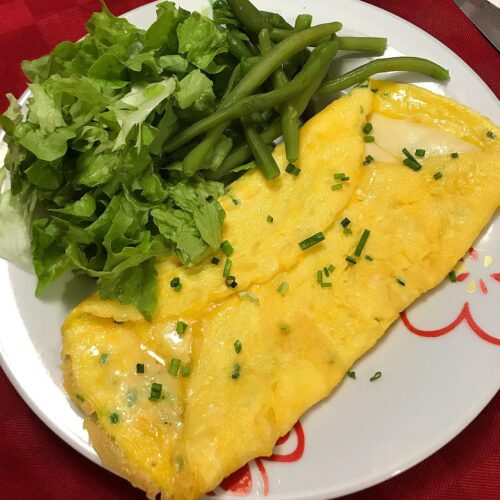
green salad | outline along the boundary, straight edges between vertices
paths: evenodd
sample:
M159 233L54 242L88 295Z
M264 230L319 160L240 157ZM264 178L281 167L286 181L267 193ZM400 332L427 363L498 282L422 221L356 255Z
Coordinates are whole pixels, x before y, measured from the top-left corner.
M402 57L375 60L333 80L328 80L328 68L339 50L382 53L387 43L384 38L342 37L336 34L343 26L336 22L312 26L312 16L299 14L293 26L278 14L258 10L247 0L218 0L212 5L213 20L167 1L157 5L157 20L146 30L139 29L124 19L113 16L105 6L87 22L88 36L77 42L62 42L48 55L22 64L31 93L24 111L10 94L10 107L0 119L8 149L0 182L10 179L10 189L0 194L0 256L24 267L32 265L38 278L37 294L68 270L95 276L101 298L134 305L150 321L157 305L155 258L176 255L183 265L193 266L211 255L221 244L221 231L225 214L218 200L230 183L256 165L270 181L281 173L272 155L273 141L283 136L288 160L292 166L299 156L298 128L301 120L310 115L315 95L335 93L363 81L374 73L398 70L420 71L442 80L449 78L446 70L428 60Z

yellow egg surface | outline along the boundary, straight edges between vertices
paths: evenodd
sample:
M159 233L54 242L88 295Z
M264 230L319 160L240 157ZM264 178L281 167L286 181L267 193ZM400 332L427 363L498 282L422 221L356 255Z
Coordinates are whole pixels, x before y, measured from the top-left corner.
M73 310L63 328L66 385L71 395L82 403L91 439L105 461L151 496L160 491L166 498L196 498L215 487L223 478L254 457L270 454L275 441L289 430L303 413L332 391L355 361L376 343L399 314L420 295L438 284L460 259L500 204L499 129L484 117L455 102L410 85L372 81L372 89L358 89L338 100L313 118L301 130L300 176L294 177L283 172L278 181L266 182L256 170L233 184L223 204L228 216L224 235L234 247L232 271L240 286L230 290L224 285L221 267L206 263L191 269L181 268L172 258L159 264L159 307L152 323L147 323L132 309L92 297ZM401 145L425 150L416 171L404 164ZM297 243L321 230L326 239L304 251ZM180 276L184 287L178 294L169 288L170 278ZM362 127L372 122L372 142L364 144ZM161 384L161 398L151 399L154 384ZM276 155L281 168L285 164L283 149L277 148ZM348 181L333 180L334 173L344 173ZM343 188L332 190L331 185L340 182ZM137 373L137 365L143 365L144 373Z

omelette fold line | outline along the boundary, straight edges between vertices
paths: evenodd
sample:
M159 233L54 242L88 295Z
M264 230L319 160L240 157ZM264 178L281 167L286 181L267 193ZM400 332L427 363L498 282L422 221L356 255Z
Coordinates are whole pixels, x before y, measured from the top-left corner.
M100 304L95 298L74 309L63 328L66 360L66 383L72 396L78 395L87 414L86 423L94 445L104 460L151 496L161 490L167 498L195 498L216 486L224 477L254 457L270 454L275 441L289 430L302 413L331 392L355 360L373 346L399 314L421 294L439 283L464 253L500 203L500 172L498 139L488 139L487 131L498 135L499 130L485 118L459 104L409 85L376 82L376 95L360 89L334 103L366 118L363 111L372 109L392 118L407 119L448 132L477 146L480 152L426 158L419 173L397 163L374 162L361 168L363 153L355 155L359 168L346 204L336 204L337 211L323 218L322 194L337 195L330 188L332 174L345 169L321 165L329 173L310 185L313 190L300 194L300 183L288 202L308 211L309 234L283 233L273 249L268 267L245 236L255 219L241 221L238 210L227 218L243 250L242 280L236 267L238 246L233 242L235 273L250 296L228 295L208 285L202 298L201 276L212 276L209 266L192 271L193 295L189 297L190 271L185 273L186 295L175 304L167 304L150 326L132 315L119 325L113 318L125 319L113 304ZM322 229L327 239L306 252L296 251L298 240ZM242 205L259 204L262 191L249 189L249 199L245 195L246 175L240 182ZM317 270L332 264L337 267L329 277L332 287L321 287L315 278ZM182 367L189 366L190 375L173 377L168 371L171 357L180 359ZM162 383L164 399L155 403L147 400L152 382ZM348 263L365 228L371 231L362 254ZM180 318L188 324L185 335L177 336L174 323ZM352 234L345 234L339 220L349 217ZM275 289L284 280L290 285L285 297ZM367 98L363 110L352 101L361 94ZM173 293L160 287L160 301L166 301ZM136 363L145 364L144 374L136 374ZM241 352L234 351L235 340L241 341ZM258 225L257 243L261 243L262 227ZM432 176L439 171L444 175L438 181ZM286 231L297 230L292 221ZM300 140L314 140L312 133ZM270 203L261 214L264 221Z

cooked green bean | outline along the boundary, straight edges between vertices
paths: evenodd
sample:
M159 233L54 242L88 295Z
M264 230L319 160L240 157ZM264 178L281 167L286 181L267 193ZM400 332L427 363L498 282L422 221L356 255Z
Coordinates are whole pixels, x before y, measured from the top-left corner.
M426 59L414 57L394 57L374 60L351 71L333 80L324 83L319 89L318 94L321 95L338 92L358 83L378 73L397 71L411 71L426 74L435 78L435 79L444 81L449 79L449 74L447 70L440 66Z
M338 31L342 28L342 23L334 22L315 26L301 32L292 34L289 38L278 44L264 56L260 60L224 99L218 108L222 109L251 94L285 61L293 55L305 48L315 41L331 35ZM183 162L183 170L190 175L200 169L203 162L215 145L226 127L227 123L223 123L210 131L202 142L192 149ZM192 127L188 127L166 146L166 151L171 152L187 142L198 133L190 137Z
M265 21L269 24L274 28L285 29L292 30L293 28L280 14L261 10L260 12Z
M300 73L287 85L279 89L265 93L252 95L241 99L231 106L220 109L211 115L205 118L200 120L181 133L178 138L182 136L182 142L178 139L174 146L178 147L193 139L204 132L217 130L222 123L225 127L227 123L234 119L248 115L256 111L265 110L288 100L304 91L314 79L314 78L321 70L324 65L329 65L333 54L335 53L338 46L336 42L326 42L314 50Z
M265 19L257 8L248 0L227 0L227 3L234 15L245 28L250 35L257 36L261 30L266 28L271 29L272 27Z
M249 58L255 55L245 42L236 36L232 32L228 30L227 32L227 36L229 51L232 55L238 59Z
M272 179L280 175L280 170L266 143L261 138L256 129L243 120L243 126L245 137L255 159L257 165L267 179Z
M301 31L310 27L312 23L312 16L308 14L301 14L296 17L294 31Z
M339 45L339 50L365 51L370 52L378 52L382 53L386 50L387 46L387 39L378 37L353 37L342 36L338 37Z

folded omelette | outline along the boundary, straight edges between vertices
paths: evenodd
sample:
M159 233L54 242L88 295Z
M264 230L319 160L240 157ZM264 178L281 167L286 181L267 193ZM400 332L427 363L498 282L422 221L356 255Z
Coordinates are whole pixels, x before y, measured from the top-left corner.
M233 183L221 202L227 214L222 236L234 249L230 256L218 255L219 263L209 260L193 268L182 267L174 258L158 262L158 307L152 322L146 322L134 308L91 296L72 311L63 327L63 351L66 389L83 409L90 440L105 463L153 497L159 492L166 498L193 499L214 488L225 477L255 457L271 454L276 439L288 432L299 417L313 405L330 394L355 361L374 345L404 308L443 279L469 247L500 204L500 130L486 118L456 102L411 85L372 80L370 87L354 89L307 122L300 131L300 175L283 174L269 182L255 169ZM278 146L273 154L283 172L286 165L284 147ZM222 272L229 266L234 280L228 283ZM414 158L404 164L403 148Z

